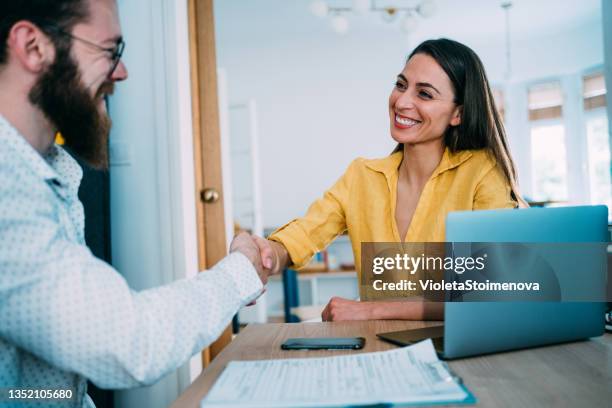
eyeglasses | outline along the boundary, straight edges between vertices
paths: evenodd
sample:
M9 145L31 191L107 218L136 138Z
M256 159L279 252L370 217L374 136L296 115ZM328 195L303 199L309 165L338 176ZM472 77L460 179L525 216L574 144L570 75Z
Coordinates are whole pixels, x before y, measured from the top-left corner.
M119 39L114 47L103 47L99 45L87 40L71 34L55 26L46 26L45 28L53 31L57 33L81 42L99 50L107 53L110 55L111 63L111 67L109 71L108 76L109 77L113 74L117 67L120 61L126 45L123 39Z

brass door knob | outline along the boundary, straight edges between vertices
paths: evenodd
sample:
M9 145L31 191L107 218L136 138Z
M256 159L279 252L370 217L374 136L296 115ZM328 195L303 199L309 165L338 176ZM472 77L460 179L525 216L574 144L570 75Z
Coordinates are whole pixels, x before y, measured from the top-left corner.
M202 201L206 203L214 203L218 201L220 197L219 193L216 189L212 188L208 188L203 190L202 189L200 196Z

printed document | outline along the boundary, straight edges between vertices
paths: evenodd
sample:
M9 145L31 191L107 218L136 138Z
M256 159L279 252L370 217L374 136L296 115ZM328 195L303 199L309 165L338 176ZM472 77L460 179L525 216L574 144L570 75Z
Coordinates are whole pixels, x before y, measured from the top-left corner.
M229 363L208 394L201 402L201 407L264 407L268 408L285 407L327 407L352 405L356 406L382 403L405 404L427 404L444 402L449 403L466 401L471 395L450 372L445 364L438 359L430 339L411 346L382 352L362 353L320 358L306 358L248 361L233 361Z

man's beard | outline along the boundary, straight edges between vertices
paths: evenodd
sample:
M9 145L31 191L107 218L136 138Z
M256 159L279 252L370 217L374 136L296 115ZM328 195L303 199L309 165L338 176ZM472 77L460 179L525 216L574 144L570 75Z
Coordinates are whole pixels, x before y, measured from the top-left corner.
M98 108L99 96L112 93L113 84L110 80L104 83L93 98L81 81L81 77L76 64L70 55L69 47L56 46L56 56L55 60L40 77L29 93L29 99L34 105L39 107L46 117L57 129L61 134L67 147L75 154L91 167L102 170L108 168L108 140L111 124L110 118Z

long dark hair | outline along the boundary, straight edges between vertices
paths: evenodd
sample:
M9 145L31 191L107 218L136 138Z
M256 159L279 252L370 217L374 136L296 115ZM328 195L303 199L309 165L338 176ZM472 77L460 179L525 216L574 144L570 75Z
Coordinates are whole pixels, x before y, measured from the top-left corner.
M407 60L418 54L425 54L435 59L449 77L453 85L455 93L454 103L462 106L461 121L458 126L449 126L444 135L445 146L452 152L473 149L487 149L494 158L506 177L511 187L512 197L523 206L528 206L519 193L515 166L510 154L508 143L504 126L496 107L483 64L480 59L472 49L456 41L442 38L423 42L413 50ZM401 143L395 148L394 152L404 150Z

